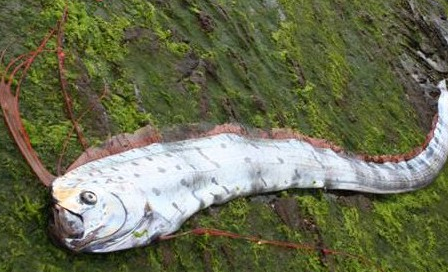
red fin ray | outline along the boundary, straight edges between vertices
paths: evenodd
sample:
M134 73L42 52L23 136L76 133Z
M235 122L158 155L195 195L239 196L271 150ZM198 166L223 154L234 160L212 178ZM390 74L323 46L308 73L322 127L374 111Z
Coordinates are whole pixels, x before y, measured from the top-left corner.
M142 147L147 145L161 141L161 137L157 131L150 126L145 126L132 134L128 133L119 134L107 140L99 147L90 147L83 153L69 166L68 171L72 170L86 163L106 157L112 155L130 150L130 149Z

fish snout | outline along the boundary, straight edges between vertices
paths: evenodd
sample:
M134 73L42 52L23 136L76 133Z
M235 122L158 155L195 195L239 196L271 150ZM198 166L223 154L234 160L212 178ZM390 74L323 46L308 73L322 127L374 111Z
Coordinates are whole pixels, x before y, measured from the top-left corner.
M55 242L60 243L66 245L66 239L81 239L84 235L84 226L83 222L82 217L68 210L57 204L54 204L52 208L52 217L50 220L49 228L50 234Z

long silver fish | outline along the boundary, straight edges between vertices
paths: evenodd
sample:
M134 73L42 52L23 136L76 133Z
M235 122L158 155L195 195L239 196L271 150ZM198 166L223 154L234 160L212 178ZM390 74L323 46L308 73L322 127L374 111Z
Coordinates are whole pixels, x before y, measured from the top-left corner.
M100 159L81 166L56 179L51 187L54 200L51 230L55 240L72 250L86 252L108 252L146 245L159 237L173 233L193 214L213 204L221 204L237 197L294 188L321 188L356 191L383 194L412 191L428 185L438 174L447 160L448 150L448 94L446 82L442 81L438 86L441 92L438 107L439 117L430 140L422 151L411 158L393 162L369 162L328 149L314 146L307 142L294 139L251 139L230 133L169 143L157 143Z

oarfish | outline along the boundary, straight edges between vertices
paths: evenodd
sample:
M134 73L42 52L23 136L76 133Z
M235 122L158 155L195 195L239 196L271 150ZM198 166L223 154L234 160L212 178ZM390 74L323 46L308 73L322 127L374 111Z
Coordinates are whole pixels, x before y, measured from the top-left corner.
M400 156L388 159L366 160L327 148L320 147L296 138L280 139L253 138L232 133L227 133L175 142L157 143L99 159L85 164L56 179L52 185L53 217L50 228L54 239L71 250L86 252L107 252L147 245L158 238L175 232L193 214L213 204L220 204L238 197L295 188L324 188L334 190L347 190L383 194L406 192L421 188L429 184L438 174L446 162L448 153L448 94L446 82L442 81L438 86L441 92L438 104L438 118L423 148L409 156Z

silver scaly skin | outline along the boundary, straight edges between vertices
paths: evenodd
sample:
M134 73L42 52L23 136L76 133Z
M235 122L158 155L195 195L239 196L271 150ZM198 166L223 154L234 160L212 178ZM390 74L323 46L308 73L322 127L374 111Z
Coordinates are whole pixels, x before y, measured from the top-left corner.
M53 211L54 216L51 228L54 239L71 250L86 252L108 252L146 245L159 237L173 233L194 213L211 205L223 203L238 197L293 188L323 188L385 194L411 191L428 185L437 175L445 163L448 153L448 94L444 80L438 86L441 91L438 107L439 118L432 139L422 152L408 161L379 163L367 162L327 149L315 147L308 143L294 139L280 140L250 139L234 134L225 133L214 136L169 143L157 143L100 159L81 166L56 179L51 187L54 200Z

